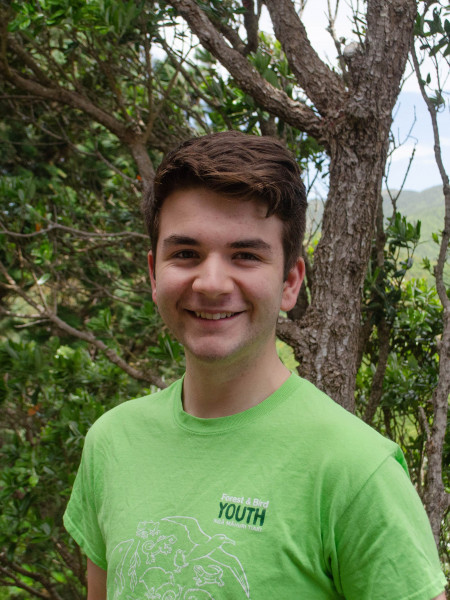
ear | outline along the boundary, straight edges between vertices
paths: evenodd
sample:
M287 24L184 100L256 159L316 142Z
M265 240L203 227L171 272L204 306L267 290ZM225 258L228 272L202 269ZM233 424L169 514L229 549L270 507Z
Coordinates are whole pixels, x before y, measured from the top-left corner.
M155 268L155 259L151 250L148 253L148 264L151 284L152 290L152 298L155 304L157 305L157 293L156 289Z
M305 264L303 258L298 258L297 262L289 272L283 286L281 306L280 309L286 312L294 308L305 274Z

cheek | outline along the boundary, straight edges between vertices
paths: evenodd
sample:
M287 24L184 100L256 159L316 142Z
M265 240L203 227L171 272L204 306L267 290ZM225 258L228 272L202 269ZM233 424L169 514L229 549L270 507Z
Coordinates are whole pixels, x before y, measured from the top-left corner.
M272 306L279 306L282 298L282 282L271 280L271 277L265 278L258 278L258 280L253 282L249 277L240 286L243 295L252 300L263 305Z
M161 304L167 302L175 302L185 291L189 289L189 284L185 278L177 277L172 274L168 277L166 277L164 272L159 272L152 292L152 296L155 302Z

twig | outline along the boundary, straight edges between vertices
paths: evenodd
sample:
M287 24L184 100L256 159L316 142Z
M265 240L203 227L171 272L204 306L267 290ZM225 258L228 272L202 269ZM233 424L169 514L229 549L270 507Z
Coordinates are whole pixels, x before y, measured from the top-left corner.
M119 237L125 238L127 237L144 239L148 241L148 236L135 232L100 233L84 231L61 225L49 221L50 223L49 227L27 234L15 232L8 230L0 223L1 228L0 235L3 233L11 237L22 238L31 238L45 234L55 230L60 230L74 235L81 238L98 238L103 239Z
M418 413L419 411L419 419L421 427L426 436L427 440L429 438L431 433L429 424L423 407L419 405Z
M347 68L344 58L341 51L341 43L337 36L335 25L337 15L339 6L339 0L336 1L336 5L334 13L332 15L331 4L330 0L327 0L328 10L328 25L327 30L330 34L334 43L338 56L339 64L344 78L347 84L349 83L348 79L348 75Z
M166 102L170 96L170 94L177 80L181 67L181 63L185 60L183 59L175 66L175 72L170 81L169 84L165 90L161 99L157 105L153 107L153 110L149 116L142 138L143 143L146 143L149 139L153 129L154 124L156 120L159 116Z
M0 586L7 586L16 587L24 590L36 597L41 598L45 600L49 600L49 596L48 593L43 593L36 590L30 586L26 584L12 573L11 573L5 568L0 566L0 573L2 573L11 580L0 578Z
M1 306L0 307L0 313L6 315L4 316L8 316L21 319L38 319L42 316L39 314L29 314L31 315L23 314L15 313L15 312L8 310Z

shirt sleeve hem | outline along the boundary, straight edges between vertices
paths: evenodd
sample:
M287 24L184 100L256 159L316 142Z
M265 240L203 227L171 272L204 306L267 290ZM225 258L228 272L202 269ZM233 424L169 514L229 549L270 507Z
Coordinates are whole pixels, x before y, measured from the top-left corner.
M64 526L68 532L90 560L95 564L102 569L106 571L107 569L107 562L101 557L95 551L85 538L81 531L76 527L70 517L66 513L63 518Z
M402 600L432 600L444 592L447 582L445 577L442 571L437 578L426 586L420 590L410 595L404 597Z

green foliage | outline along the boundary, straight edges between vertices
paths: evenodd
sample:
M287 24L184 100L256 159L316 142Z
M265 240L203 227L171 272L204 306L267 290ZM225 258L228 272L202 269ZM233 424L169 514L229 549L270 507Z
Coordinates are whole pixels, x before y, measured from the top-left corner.
M419 48L434 66L435 74L433 78L429 71L426 76L418 75L419 80L428 91L428 98L435 111L441 111L445 109L446 101L441 82L446 80L450 58L450 5L443 0L433 0L429 2L422 0L419 4L419 11L416 18L414 34L419 42ZM440 76L440 64L445 68Z
M10 106L0 101L2 153L0 157L0 223L0 262L6 271L0 274L0 360L0 502L2 507L0 522L1 585L8 586L10 598L27 599L33 593L72 600L84 598L84 558L62 526L62 516L75 476L86 430L102 413L118 403L154 390L141 381L135 380L91 346L56 328L49 319L39 317L35 305L50 307L63 322L81 332L89 332L137 370L154 372L169 381L182 374L184 362L180 345L169 338L151 301L151 291L146 272L146 255L149 247L139 209L140 193L135 164L125 146L104 127L93 123L70 108L63 115L44 103L27 104L12 115ZM125 119L106 80L100 75L95 57L122 35L118 13L107 15L109 22L100 19L100 3L15 3L16 19L11 21L42 66L55 60L70 80L71 67L106 109ZM141 51L130 44L136 22L130 23L117 46L110 46L111 59L129 61ZM136 115L142 96L129 86L142 65L135 62L136 72L125 73L120 83L127 99L127 114ZM177 122L185 122L174 110L166 112L164 125L176 130ZM170 66L155 63L155 72L171 77ZM156 142L151 154L157 159L161 155ZM7 288L6 272L17 288ZM45 54L49 39L56 51ZM92 23L83 9L95 12ZM34 47L33 36L42 45ZM28 591L19 591L21 585L28 586Z
M396 201L397 209L401 214L407 214L410 222L421 221L421 236L420 241L414 251L414 262L408 273L408 277L421 278L425 277L430 285L435 281L432 272L432 265L436 262L439 251L435 241L437 231L441 230L444 217L444 200L442 186L436 186L420 192L402 191ZM384 212L388 215L392 210L390 202L386 196L383 202ZM450 284L450 264L445 267L445 276ZM423 260L430 264L430 269L423 266ZM406 256L405 251L401 255Z
M421 223L411 224L400 213L396 213L389 223L386 230L386 243L384 255L384 261L382 265L377 265L375 259L370 262L366 277L364 311L374 323L378 323L384 317L389 323L393 322L397 315L398 306L403 294L402 283L408 271L413 265L413 255L420 240Z
M51 336L44 346L24 335L20 341L5 340L0 343L0 401L2 408L2 450L0 462L0 501L3 509L0 518L0 545L8 562L21 565L28 572L32 586L38 591L54 588L63 598L83 598L84 563L74 543L62 528L62 517L75 476L75 465L79 462L84 436L91 425L106 410L126 399L149 391L101 356L93 358L84 345L62 345L60 339ZM46 584L37 582L35 576L42 571Z
M428 423L432 423L432 411L431 398L437 383L439 363L438 343L442 330L442 308L435 287L430 287L424 279L404 282L401 287L401 295L397 304L390 337L390 350L381 399L373 424L379 430L399 443L406 455L412 478L419 490L423 484L423 465L426 437L420 415L421 410ZM377 336L374 332L368 352L365 356L358 375L357 395L358 411L362 416L370 394L377 356ZM450 457L450 436L447 435L444 452L443 464L448 466ZM445 485L450 488L450 471L444 469L443 475Z
M380 325L383 320L388 332L389 353L380 396L372 425L381 432L399 443L406 455L412 478L419 491L424 486L426 426L431 427L433 412L431 399L438 380L439 362L438 345L442 332L442 307L435 286L424 279L406 279L407 274L413 263L413 256L420 239L421 223L413 224L397 212L389 223L386 232L386 241L383 266L376 266L376 251L365 281L363 319L371 324L371 334L366 345L357 379L356 398L357 412L361 417L365 417L371 394L375 372L381 350ZM443 464L450 465L450 434L446 436ZM443 470L444 485L450 486L450 470Z
M450 16L450 5L445 5L437 0L431 2L427 2L426 6L427 10L433 7L432 18L426 18L428 14L418 14L416 19L414 35L423 39L421 49L427 50L430 58L440 53L445 57L450 56L450 21L446 17Z

